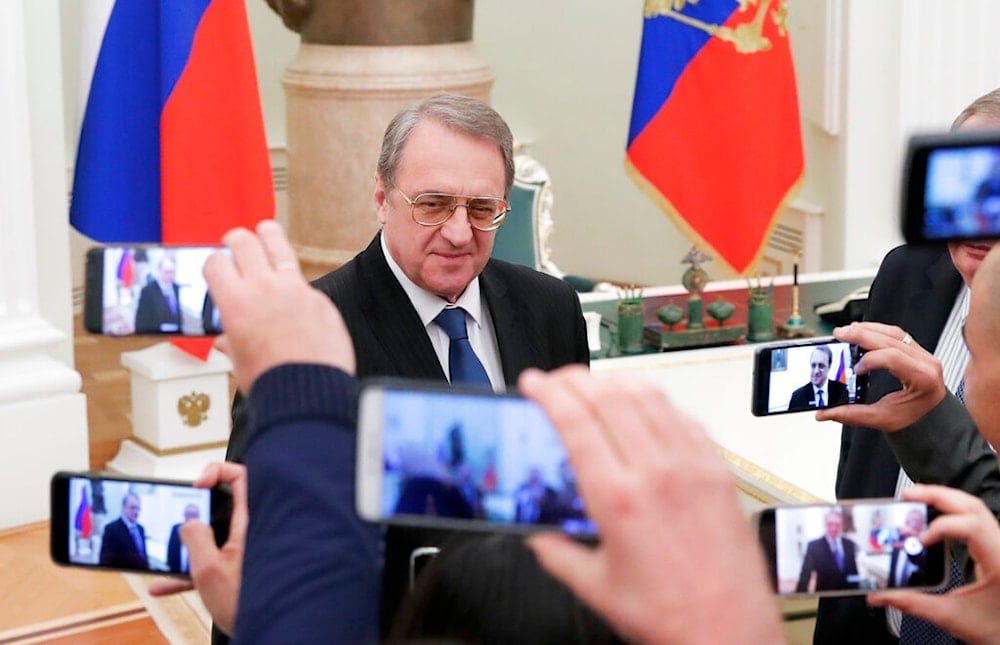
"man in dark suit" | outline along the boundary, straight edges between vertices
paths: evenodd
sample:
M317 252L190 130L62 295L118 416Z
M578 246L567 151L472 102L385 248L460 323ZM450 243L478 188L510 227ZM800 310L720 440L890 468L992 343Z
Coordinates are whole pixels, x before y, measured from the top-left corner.
M790 398L788 411L815 409L841 404L847 402L847 387L842 383L827 378L832 364L832 352L828 346L822 345L813 349L810 360L810 382L794 391Z
M139 498L136 494L129 492L123 498L120 518L107 524L103 531L99 563L104 566L142 570L149 568L145 544L145 530L137 521L142 506Z
M899 326L908 332L910 339L933 353L945 366L945 386L956 391L969 354L961 337L961 324L968 306L968 288L978 268L995 241L975 241L944 246L898 247L889 253L880 266L868 297L864 320ZM835 491L838 499L894 497L903 479L948 485L982 497L995 513L1000 511L995 491L997 484L996 459L984 458L982 447L965 442L940 442L940 432L934 433L934 424L924 421L889 435L873 428L844 425ZM896 643L896 636L890 631L884 609L869 607L864 598L820 599L814 638L816 644L852 642ZM994 129L1000 126L1000 88L975 99L955 120L952 130ZM900 381L884 370L871 373L865 403L875 403L886 395L902 388ZM953 544L953 554L963 556L965 550Z
M172 528L167 547L167 562L168 570L175 573L187 573L189 570L189 566L186 548L182 543L180 537L180 528L184 523L193 519L196 520L200 517L198 506L194 504L188 504L184 510L184 522L175 524Z
M494 110L478 100L444 93L403 109L387 126L377 167L373 197L381 229L366 249L345 265L312 283L338 306L351 335L357 360L357 377L390 376L449 381L449 338L434 320L446 305L465 309L469 339L496 391L516 383L517 376L529 366L549 370L571 363L590 363L586 332L578 295L568 283L537 271L489 257L515 175L510 128ZM443 533L395 528L388 530L382 604L383 627L389 624L407 587L409 553L416 546L439 546ZM240 462L247 438L244 406L237 400L227 458Z
M179 288L175 281L176 269L174 259L165 255L158 264L156 278L143 287L140 293L135 319L135 329L137 333L179 333L181 329L181 319L179 293Z
M901 476L917 482L949 485L981 497L994 512L1000 514L1000 483L995 456L973 427L963 440L944 439L942 423L971 426L971 419L929 415L899 431L887 433L871 427L844 425L835 491L838 499L895 497ZM942 246L900 247L887 254L873 283L864 319L901 327L909 332L906 339L938 354L942 348L949 347L944 358L966 350L961 340L961 301L964 288L962 273L974 273L979 265L977 244L955 244L951 250ZM898 638L890 631L884 609L870 607L863 597L820 599L814 638L816 644L851 642L896 643ZM877 370L869 374L869 387L865 403L873 403L902 388L901 382L886 370ZM964 548L954 543L950 547L959 562L967 561ZM947 340L943 331L951 317L954 337ZM964 362L953 370L961 378ZM956 383L946 383L950 389L956 389Z
M843 512L835 508L827 512L825 519L826 530L825 535L810 542L807 547L796 589L796 592L842 590L858 587L858 574L856 560L857 545L851 540L843 537ZM815 585L810 583L815 574Z

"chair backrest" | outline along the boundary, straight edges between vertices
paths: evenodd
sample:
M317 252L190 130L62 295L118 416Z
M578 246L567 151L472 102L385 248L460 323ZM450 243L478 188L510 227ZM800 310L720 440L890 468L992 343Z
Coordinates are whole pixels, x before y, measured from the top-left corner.
M515 158L515 177L510 196L510 210L503 225L497 230L492 257L532 267L560 278L565 275L551 260L548 239L553 230L552 209L553 199L549 175L537 160L525 154L517 154Z

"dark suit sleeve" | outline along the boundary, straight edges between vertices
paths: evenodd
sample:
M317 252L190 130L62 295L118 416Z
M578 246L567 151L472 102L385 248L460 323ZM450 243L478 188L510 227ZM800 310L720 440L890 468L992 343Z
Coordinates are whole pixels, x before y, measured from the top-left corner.
M810 408L809 402L813 394L813 389L811 384L807 384L795 390L792 394L789 401L788 411L802 410L806 410Z
M800 577L796 586L796 591L802 593L808 591L808 584L811 576L816 567L815 559L816 557L816 549L817 543L814 541L808 544L800 573Z
M845 562L845 572L847 576L855 576L858 574L857 565L857 555L859 547L852 539L844 538L842 542L844 546Z
M253 422L245 458L248 473L250 513L234 641L314 643L375 643L378 637L379 528L358 519L354 505L356 405L358 388L355 380L343 372L321 365L286 365L268 371L257 380L249 397Z
M831 380L828 384L829 401L827 402L828 406L843 404L848 402L848 397L847 388L845 384L838 381Z
M997 467L997 457L976 427L965 407L950 392L938 406L916 423L895 433L887 433L885 437L901 465L911 479L916 482L945 485L965 491L982 499L994 514L1000 517L1000 472ZM952 551L962 567L971 572L967 550L963 544L952 543Z
M135 326L136 332L141 333L159 333L160 317L157 312L157 307L156 298L160 297L158 285L154 282L146 285L141 291L136 311Z
M175 524L172 528L168 543L167 552L167 561L168 569L172 572L180 572L181 568L180 553L181 544L179 532L181 524Z
M232 427L227 446L225 460L239 463L243 462L248 440L249 408L246 400L238 391L234 397L231 410Z

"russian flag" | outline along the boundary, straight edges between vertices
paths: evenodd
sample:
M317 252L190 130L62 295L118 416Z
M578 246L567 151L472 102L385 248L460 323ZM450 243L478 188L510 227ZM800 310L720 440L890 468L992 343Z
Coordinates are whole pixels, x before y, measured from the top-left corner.
M735 0L703 0L697 3L647 3L625 164L632 178L673 220L696 245L706 246L738 273L743 273L757 260L776 217L802 181L804 166L796 84L785 20L786 0L760 0L752 4Z
M134 279L134 268L132 250L127 248L122 254L117 270L117 277L119 281L119 286L126 288L132 287Z
M836 375L836 380L841 383L846 384L847 380L845 360L845 356L844 351L840 351L840 360L838 369Z
M81 500L76 512L74 524L74 528L80 532L80 537L86 539L90 538L92 530L92 522L91 511L89 502L87 486L83 485L81 488Z
M236 226L253 227L259 220L274 217L273 187L244 0L87 0L84 9L81 61L82 95L85 99L75 171L70 216L71 224L84 235L102 243L218 244L226 231ZM204 358L211 349L211 339L175 339L175 344Z

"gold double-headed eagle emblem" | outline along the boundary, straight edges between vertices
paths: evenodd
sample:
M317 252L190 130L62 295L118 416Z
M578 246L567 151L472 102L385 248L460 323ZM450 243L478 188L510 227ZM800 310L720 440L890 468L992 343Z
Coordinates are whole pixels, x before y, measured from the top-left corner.
M208 418L206 412L210 409L211 403L209 395L205 393L197 393L193 391L190 395L184 395L179 398L177 404L177 410L185 424L189 426L196 427Z
M787 0L734 0L739 6L737 12L741 14L748 13L747 19L740 22L734 27L725 27L721 25L708 23L691 17L683 13L685 6L698 4L699 0L645 0L644 16L648 18L663 16L701 30L723 41L731 43L737 52L747 54L769 50L772 45L769 39L763 35L765 20L769 17L778 28L778 32L783 38L787 33ZM770 5L775 5L774 9L769 12ZM747 12L755 7L755 13Z

